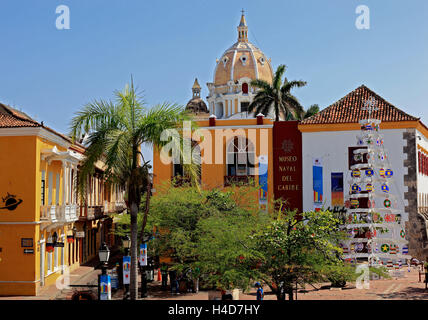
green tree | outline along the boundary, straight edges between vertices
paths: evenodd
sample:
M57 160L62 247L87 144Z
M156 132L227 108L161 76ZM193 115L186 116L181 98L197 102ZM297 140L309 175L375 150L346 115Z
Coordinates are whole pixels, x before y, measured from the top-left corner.
M293 287L297 284L303 285L323 281L340 271L345 277L353 273L341 259L341 249L338 244L343 237L343 233L339 231L339 220L329 211L297 213L296 211L283 212L279 209L278 214L269 225L253 236L253 251L262 256L257 269L258 275L271 289L276 295L278 300L284 300L286 293L293 301Z
M271 110L273 108L275 115L275 121L279 121L280 115L282 113L286 120L299 119L304 111L297 98L291 94L291 90L296 87L301 87L307 84L305 81L288 81L286 77L284 77L284 81L281 79L286 69L286 65L280 65L277 69L273 77L271 85L267 81L260 79L252 80L251 83L252 86L260 89L255 96L249 107L250 112L257 114L261 113L267 115Z
M87 104L73 118L71 124L71 134L73 139L80 138L83 134L87 135L87 146L84 159L79 172L79 190L82 197L85 193L87 177L94 171L95 163L99 160L103 160L106 165L105 173L106 179L122 184L127 187L128 206L130 210L131 244L131 266L130 289L131 299L136 299L138 291L137 280L137 258L138 238L137 220L142 194L149 189L150 181L148 174L149 163L145 162L140 150L142 143L154 146L161 146L167 142L162 140L161 135L165 130L177 127L180 122L186 118L180 106L166 103L146 109L140 95L135 91L132 79L131 85L127 85L123 91L115 91L115 102L100 100ZM148 211L146 210L144 220L146 220ZM147 191L147 196L151 195Z
M156 194L152 197L148 224L159 231L155 238L150 244L156 255L172 257L173 261L173 268L179 270L190 268L194 270L199 269L206 283L213 286L227 288L233 285L246 287L250 278L248 272L237 267L238 257L246 252L246 248L243 244L249 241L249 235L255 233L261 222L258 212L257 187L253 186L233 186L227 190L205 190L199 191L196 187L188 186L177 188L166 186L160 187Z
M317 104L313 104L305 111L300 115L300 120L303 120L308 118L318 113L319 111L319 105Z

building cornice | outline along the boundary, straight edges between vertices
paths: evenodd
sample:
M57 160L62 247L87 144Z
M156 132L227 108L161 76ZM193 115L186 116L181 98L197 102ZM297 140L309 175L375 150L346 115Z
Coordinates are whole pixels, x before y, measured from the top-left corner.
M21 127L19 128L0 128L0 137L3 136L36 136L47 140L67 149L71 146L70 142L63 138L42 127Z
M346 131L361 130L361 125L358 123L335 123L331 124L299 124L298 129L302 132L311 132L334 131ZM380 129L395 129L418 128L416 129L422 128L420 130L424 135L428 137L428 129L418 120L413 121L402 121L380 122ZM423 133L421 130L425 130Z

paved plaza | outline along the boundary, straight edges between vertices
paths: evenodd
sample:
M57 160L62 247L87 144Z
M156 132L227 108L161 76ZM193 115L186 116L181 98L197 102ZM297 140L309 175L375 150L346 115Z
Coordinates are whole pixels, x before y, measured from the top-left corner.
M345 288L341 289L330 288L328 283L311 285L298 289L297 300L428 300L428 290L425 290L424 273L419 278L419 272L416 267L412 267L409 273L406 268L403 269L404 277L400 278L373 280L369 281L370 289L357 289L355 283L348 283ZM191 293L171 294L169 290L165 291L162 290L160 281L154 281L148 284L148 297L144 300L208 300L209 291L201 291L197 293ZM92 290L95 298L97 294L96 288L74 288L58 290L54 284L43 289L37 297L20 296L6 297L0 297L0 300L70 300L75 290ZM83 285L87 284L96 285L98 276L101 272L96 263L94 261L93 265L81 266L70 274L70 284L76 284ZM250 292L244 293L240 292L239 297L240 300L256 300L256 290L251 288ZM276 300L276 296L265 285L265 300ZM112 293L112 300L123 300L123 291L120 289ZM114 266L114 262L110 262L110 267ZM157 272L155 272L155 279L157 279ZM120 258L116 257L115 261Z

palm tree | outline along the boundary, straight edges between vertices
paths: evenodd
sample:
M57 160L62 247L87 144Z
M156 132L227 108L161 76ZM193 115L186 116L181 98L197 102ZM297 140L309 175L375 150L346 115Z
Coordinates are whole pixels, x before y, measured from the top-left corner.
M279 121L281 112L285 117L286 120L299 119L301 114L304 112L302 107L296 97L289 92L295 87L301 87L307 84L305 81L288 81L285 76L283 83L281 79L286 69L286 65L279 65L272 80L272 85L264 80L258 79L251 81L251 86L261 89L257 93L249 107L250 112L257 114L261 113L266 115L270 112L272 107L274 108L275 117L275 121Z
M187 118L180 106L166 103L157 105L150 109L146 109L140 95L136 93L131 77L131 86L127 85L123 91L115 91L116 102L99 100L88 104L73 117L71 124L71 136L75 139L85 134L87 135L87 146L84 159L79 174L79 193L83 198L85 193L87 177L93 172L96 162L102 158L106 166L105 175L107 180L120 183L127 188L128 205L130 209L131 221L131 262L130 285L130 296L132 300L136 299L138 294L137 275L137 258L138 236L137 217L142 196L146 192L146 204L144 222L147 219L151 180L149 176L150 163L145 161L140 149L142 144L148 144L158 148L167 143L161 140L161 135L164 130L178 127L179 123ZM144 223L139 237L143 238L145 225Z
M308 118L318 113L319 111L319 105L317 104L313 104L305 111L300 115L300 120L303 120Z

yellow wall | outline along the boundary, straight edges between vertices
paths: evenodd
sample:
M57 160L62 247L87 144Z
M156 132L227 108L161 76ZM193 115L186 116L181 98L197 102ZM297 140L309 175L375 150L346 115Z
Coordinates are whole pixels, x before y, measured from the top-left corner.
M223 161L219 164L215 163L215 151L216 147L215 136L215 127L210 127L207 129L211 132L212 138L212 159L211 164L202 163L201 168L201 183L203 188L207 189L218 188L222 189L224 185L224 178L227 174L226 157L226 146L230 138L226 142L226 138L223 138L222 146L223 152ZM171 180L173 172L172 164L164 164L160 159L160 153L158 149L154 148L153 164L154 182L154 188L157 189L164 183ZM268 202L273 196L273 171L272 128L263 128L263 130L267 130L268 142L268 155L269 159L268 172ZM226 126L231 127L232 130L239 129L240 126L257 125L257 119L240 119L238 120L216 120L216 126ZM260 129L257 128L256 142L253 142L256 149L256 157L261 154L260 143ZM199 127L208 127L208 121L198 121L197 123ZM264 119L264 125L273 124L273 122L267 119ZM248 139L248 129L243 129L247 135ZM206 151L202 150L202 157ZM256 183L258 182L258 177L255 177Z
M46 170L45 202L48 206L48 192L49 172L53 172L52 204L56 204L56 192L59 192L59 204L62 204L62 183L63 175L61 161L52 161L50 165L45 161L41 161L41 149L57 147L58 151L66 151L63 147L35 136L1 136L0 141L0 157L0 197L4 198L9 193L15 195L17 200L21 199L22 203L18 205L16 209L12 211L5 209L0 210L0 258L0 295L35 295L40 285L40 237L43 233L45 240L48 236L46 230L40 232L41 180L41 171ZM32 238L34 253L24 254L21 245L21 238ZM58 271L45 278L45 285L53 284L60 273L61 258L60 256L61 248L58 248ZM67 227L60 227L50 232L51 235L55 230L59 236L67 233ZM56 184L56 173L60 173L60 189ZM64 250L66 265L68 262L68 251L66 246ZM47 253L45 258L45 275L47 271ZM3 207L3 201L0 201L0 207Z

